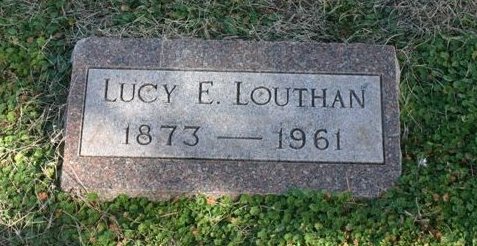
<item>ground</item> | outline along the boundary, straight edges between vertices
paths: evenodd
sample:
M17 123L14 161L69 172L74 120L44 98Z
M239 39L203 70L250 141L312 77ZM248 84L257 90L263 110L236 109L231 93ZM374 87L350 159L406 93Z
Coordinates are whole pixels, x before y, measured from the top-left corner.
M341 0L294 1L290 0L167 1L149 0L126 1L60 0L0 0L0 245L169 245L222 244L318 245L477 245L477 2L473 0L438 0L434 1L392 0L363 1ZM155 37L168 38L191 37L206 39L281 40L384 44L396 46L401 67L400 96L403 162L403 173L395 187L377 199L354 199L350 195L295 190L283 195L254 196L244 195L236 199L199 196L160 202L122 196L110 202L100 202L94 194L76 197L58 189L58 174L64 131L63 127L71 66L70 57L73 46L79 39L93 35L119 37Z

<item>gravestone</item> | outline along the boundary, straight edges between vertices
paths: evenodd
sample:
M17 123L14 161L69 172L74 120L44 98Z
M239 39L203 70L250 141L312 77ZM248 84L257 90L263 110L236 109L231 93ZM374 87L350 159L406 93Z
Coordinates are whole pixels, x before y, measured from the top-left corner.
M401 172L400 135L398 96L399 69L394 47L359 44L328 44L308 42L262 42L95 38L87 38L78 42L73 53L73 69L68 101L64 158L61 181L62 190L78 192L83 191L99 193L106 200L123 193L133 196L144 196L154 199L164 199L179 195L198 194L281 193L293 188L335 191L349 191L360 197L376 197L392 185Z

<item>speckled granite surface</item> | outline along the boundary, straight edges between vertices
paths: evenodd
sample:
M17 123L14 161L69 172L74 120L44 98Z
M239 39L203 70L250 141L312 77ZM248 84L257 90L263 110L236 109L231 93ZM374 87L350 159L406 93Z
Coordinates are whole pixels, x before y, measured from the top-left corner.
M350 191L357 197L375 197L393 185L401 172L400 131L398 97L399 69L394 48L389 46L380 46L360 44L325 44L319 43L220 41L142 39L87 38L78 42L73 53L73 69L68 100L64 160L61 171L61 186L63 190L75 192L98 192L103 199L110 199L119 194L128 194L132 196L144 196L154 199L166 199L174 196L201 193L217 195L223 194L258 193L264 194L284 192L291 188L320 189L331 191ZM300 162L254 161L220 160L80 156L80 147L87 74L89 68L156 69L270 72L345 74L368 74L381 76L384 164L358 164L342 163L336 164Z

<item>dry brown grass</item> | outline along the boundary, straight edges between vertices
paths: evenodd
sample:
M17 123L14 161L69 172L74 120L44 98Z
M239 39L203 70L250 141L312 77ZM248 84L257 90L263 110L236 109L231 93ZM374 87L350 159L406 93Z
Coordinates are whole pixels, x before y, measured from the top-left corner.
M442 33L459 33L476 32L477 12L477 1L469 0L458 0L416 1L412 0L398 1L383 0L375 1L357 1L350 4L347 0L289 1L242 1L238 4L224 7L230 8L230 16L238 20L251 9L259 10L261 20L255 25L248 27L248 33L238 38L262 40L292 40L307 41L311 40L348 42L361 41L384 43L389 42L395 37L406 35L410 39ZM172 16L165 12L160 15L149 14L158 6L147 6L139 9L141 13L133 19L130 23L122 25L114 25L114 16L133 11L132 7L121 5L113 5L109 2L103 1L74 1L65 13L69 16L73 16L75 20L73 40L92 35L132 37L162 37L166 38L189 37L212 38L237 38L237 36L216 33L221 20L212 14L217 8L224 8L222 4L209 0L207 1L178 1L191 10L191 14L179 19ZM371 13L381 17L367 22L361 19ZM271 22L264 19L271 16L275 18ZM360 25L359 28L350 28L355 24ZM388 16L379 16L384 12ZM242 23L236 22L238 28ZM348 27L353 30L348 33Z

